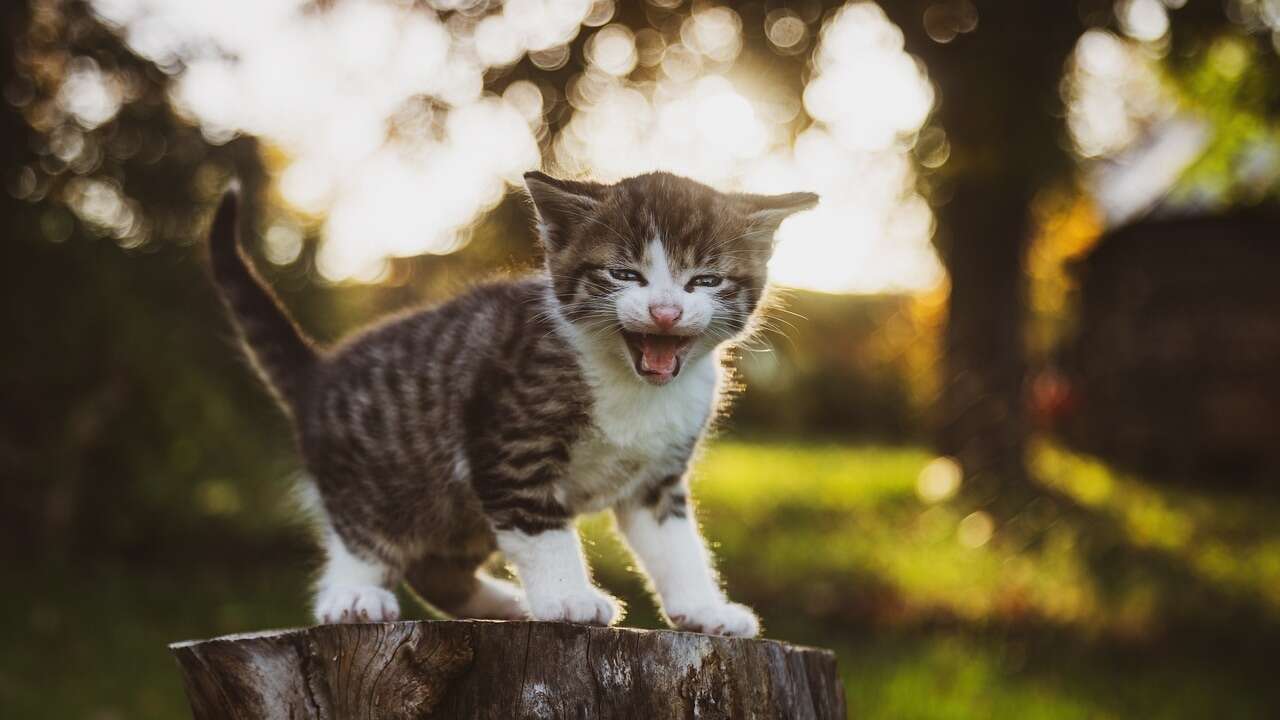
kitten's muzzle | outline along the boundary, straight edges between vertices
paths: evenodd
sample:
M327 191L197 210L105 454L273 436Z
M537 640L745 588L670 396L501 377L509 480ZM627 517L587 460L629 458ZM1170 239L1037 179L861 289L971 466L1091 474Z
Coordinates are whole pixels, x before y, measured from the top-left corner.
M682 316L682 309L679 305L671 304L650 304L649 313L658 333L671 334L676 330L676 326Z
M693 344L696 336L692 335L623 330L622 334L633 361L634 369L639 376L654 385L664 385L679 375L685 357Z

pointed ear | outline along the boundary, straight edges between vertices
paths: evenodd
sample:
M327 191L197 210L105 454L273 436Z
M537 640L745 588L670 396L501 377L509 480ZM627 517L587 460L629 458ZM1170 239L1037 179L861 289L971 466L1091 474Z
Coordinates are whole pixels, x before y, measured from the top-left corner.
M538 230L544 244L551 249L557 249L563 244L566 228L594 212L607 186L598 183L564 180L553 178L541 172L533 171L523 174L527 191L535 207L538 218Z
M808 192L795 192L782 195L753 195L749 193L737 193L732 197L747 206L747 219L751 221L752 233L769 242L773 242L773 235L784 220L799 212L811 209L818 204L818 196Z

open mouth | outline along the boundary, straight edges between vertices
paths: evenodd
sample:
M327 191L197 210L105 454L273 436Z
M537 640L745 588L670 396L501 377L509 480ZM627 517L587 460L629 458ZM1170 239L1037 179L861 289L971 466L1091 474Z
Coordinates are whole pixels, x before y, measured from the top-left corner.
M682 336L623 331L623 335L632 357L635 370L642 378L655 385L665 384L677 376L681 369L683 359L695 339L691 336Z

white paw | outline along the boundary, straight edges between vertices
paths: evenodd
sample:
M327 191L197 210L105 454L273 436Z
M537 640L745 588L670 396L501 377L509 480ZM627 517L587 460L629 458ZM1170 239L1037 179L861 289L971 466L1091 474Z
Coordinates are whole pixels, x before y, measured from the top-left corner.
M750 638L759 634L759 621L751 609L741 604L726 602L709 604L687 607L676 607L667 609L667 615L672 625L678 629L707 634Z
M500 620L527 620L530 616L524 593L518 586L510 582L494 578L482 574L477 577L479 583L476 593L455 613L457 617Z
M616 600L595 588L586 588L572 593L542 597L530 597L528 600L532 617L536 620L565 622L579 624L606 626L612 625L619 618L619 607Z
M355 585L324 588L318 592L315 600L314 613L316 620L323 624L382 622L394 621L399 618L398 600L394 594L380 587L369 585Z

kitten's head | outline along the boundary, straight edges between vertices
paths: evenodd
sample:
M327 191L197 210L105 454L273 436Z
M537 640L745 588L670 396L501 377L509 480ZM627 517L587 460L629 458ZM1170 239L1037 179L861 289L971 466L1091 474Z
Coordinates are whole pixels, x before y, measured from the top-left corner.
M653 173L630 178L611 185L555 179L536 171L524 176L537 211L553 292L563 316L579 330L581 336L652 384L663 385L675 378L684 366L750 329L764 292L774 233L785 217L814 206L819 197L807 192L771 196L722 193L696 182L665 173Z

